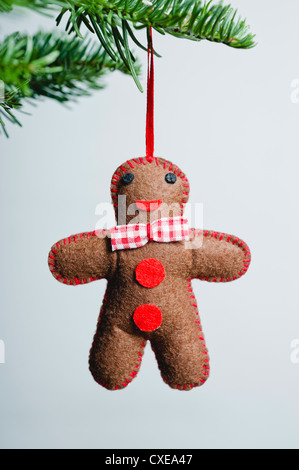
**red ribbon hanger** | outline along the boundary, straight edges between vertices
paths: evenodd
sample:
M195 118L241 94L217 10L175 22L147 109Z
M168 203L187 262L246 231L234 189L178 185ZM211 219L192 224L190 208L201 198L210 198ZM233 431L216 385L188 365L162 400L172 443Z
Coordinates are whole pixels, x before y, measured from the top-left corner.
M152 29L151 25L149 29L148 48L148 65L147 88L147 104L146 127L146 158L151 161L154 157L154 54L152 33Z

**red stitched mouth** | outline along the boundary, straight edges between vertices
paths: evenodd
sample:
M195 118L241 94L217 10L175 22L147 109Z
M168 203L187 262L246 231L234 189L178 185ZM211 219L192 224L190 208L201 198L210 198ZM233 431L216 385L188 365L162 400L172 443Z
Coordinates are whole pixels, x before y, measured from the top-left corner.
M154 201L136 201L136 205L139 210L148 211L153 211L159 208L162 203L162 200L156 200Z

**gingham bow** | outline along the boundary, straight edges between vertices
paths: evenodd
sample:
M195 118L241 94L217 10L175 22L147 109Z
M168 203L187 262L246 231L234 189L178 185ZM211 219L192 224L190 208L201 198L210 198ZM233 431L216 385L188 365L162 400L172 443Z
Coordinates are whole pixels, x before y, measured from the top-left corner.
M145 245L150 241L160 242L165 243L179 241L189 240L189 235L190 231L186 219L180 216L176 217L159 219L149 224L132 224L113 227L110 231L112 251L126 249L133 249L141 247Z

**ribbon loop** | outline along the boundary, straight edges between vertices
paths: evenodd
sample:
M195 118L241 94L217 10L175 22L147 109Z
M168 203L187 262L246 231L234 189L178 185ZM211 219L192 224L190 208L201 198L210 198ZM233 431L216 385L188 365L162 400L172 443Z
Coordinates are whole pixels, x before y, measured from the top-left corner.
M154 55L153 44L152 29L151 25L149 29L148 42L148 64L147 87L147 105L146 128L146 157L148 161L152 161L154 157Z

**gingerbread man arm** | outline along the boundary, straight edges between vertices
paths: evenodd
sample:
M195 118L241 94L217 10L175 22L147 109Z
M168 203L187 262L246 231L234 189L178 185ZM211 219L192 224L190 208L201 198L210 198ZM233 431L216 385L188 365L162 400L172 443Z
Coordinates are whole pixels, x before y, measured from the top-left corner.
M55 278L60 282L69 285L74 285L85 284L100 279L104 278L108 279L113 273L115 269L113 252L112 254L110 246L109 232L105 231L95 231L93 232L87 232L71 236L61 240L54 245L50 251L48 261L50 270Z
M205 230L206 231L192 229L190 240L190 247L192 250L192 278L198 278L210 282L229 282L239 278L247 272L251 260L251 256L249 248L245 242L235 236L217 232Z

